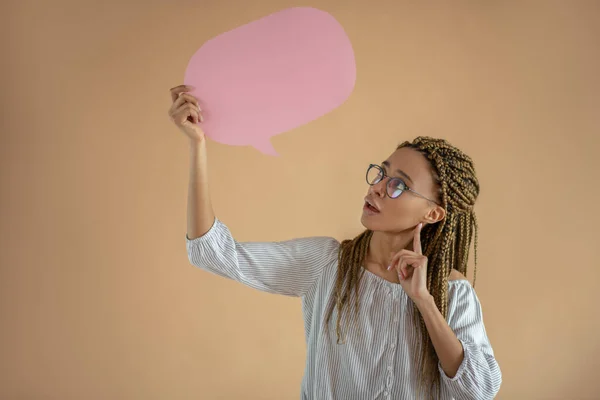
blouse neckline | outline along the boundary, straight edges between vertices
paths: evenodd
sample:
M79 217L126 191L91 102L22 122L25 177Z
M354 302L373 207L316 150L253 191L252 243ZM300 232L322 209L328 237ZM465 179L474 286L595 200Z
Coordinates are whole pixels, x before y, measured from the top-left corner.
M385 289L390 290L397 292L404 292L402 286L398 283L391 282L380 276L370 271L365 267L363 265L363 278L371 284L381 287ZM468 283L468 280L464 279L459 279L455 280L449 280L448 283L450 285L457 284Z

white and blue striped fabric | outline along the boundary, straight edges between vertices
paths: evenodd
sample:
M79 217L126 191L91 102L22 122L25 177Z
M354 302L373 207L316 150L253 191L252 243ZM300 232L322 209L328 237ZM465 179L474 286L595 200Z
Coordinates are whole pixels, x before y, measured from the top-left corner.
M304 400L334 400L416 399L419 369L414 360L414 354L420 350L420 338L414 325L414 305L400 285L388 281L366 270L362 278L359 294L359 318L357 328L346 330L346 341L342 344L336 344L336 311L332 314L327 333L325 325L327 307L333 300L339 243L336 239L328 237L309 237L277 242L238 242L233 238L229 229L221 220L215 219L213 226L204 236L192 239L186 236L186 243L189 260L195 266L265 292L301 297L307 347L306 366L299 397ZM473 287L465 280L449 281L449 294L448 323L463 345L464 359L456 375L450 379L438 365L441 378L441 400L492 399L498 391L502 380L501 373L485 331L480 304Z

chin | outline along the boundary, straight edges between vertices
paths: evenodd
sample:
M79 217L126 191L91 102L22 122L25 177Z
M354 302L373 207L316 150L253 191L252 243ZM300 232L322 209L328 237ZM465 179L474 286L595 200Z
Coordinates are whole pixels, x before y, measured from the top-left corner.
M361 224L368 230L374 231L378 231L385 230L385 224L381 221L377 221L377 216L371 216L365 215L363 214L361 218Z
M401 233L415 228L408 225L406 225L406 221L400 221L399 224L390 224L390 219L385 217L381 215L370 215L364 212L361 218L361 223L367 230L374 231L386 232L391 233Z

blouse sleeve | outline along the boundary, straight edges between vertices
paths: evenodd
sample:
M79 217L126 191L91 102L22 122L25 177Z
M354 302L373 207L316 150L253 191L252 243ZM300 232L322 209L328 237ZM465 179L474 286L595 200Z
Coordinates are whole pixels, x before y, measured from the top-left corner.
M464 358L455 376L451 378L447 376L439 363L438 366L443 384L447 387L455 399L493 399L499 390L502 380L500 368L494 356L493 350L487 336L483 321L481 306L475 291L468 281L451 281L449 289L448 323L451 328L463 346Z
M326 266L336 261L339 242L332 237L308 237L276 242L239 242L235 240L227 226L216 217L211 229L201 237L190 239L186 234L186 244L189 261L195 266L220 276L231 279L253 288L266 292L299 297L304 295L317 280Z

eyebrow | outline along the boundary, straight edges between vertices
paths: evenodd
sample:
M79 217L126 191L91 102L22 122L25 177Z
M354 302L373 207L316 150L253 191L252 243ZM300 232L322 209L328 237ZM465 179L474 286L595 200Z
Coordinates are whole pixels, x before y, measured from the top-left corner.
M399 169L397 169L396 172L406 178L412 184L414 184L413 180L412 180L408 174L403 171ZM390 167L390 163L387 161L383 161L382 164L387 169L391 168Z

